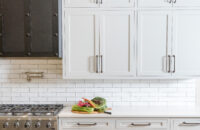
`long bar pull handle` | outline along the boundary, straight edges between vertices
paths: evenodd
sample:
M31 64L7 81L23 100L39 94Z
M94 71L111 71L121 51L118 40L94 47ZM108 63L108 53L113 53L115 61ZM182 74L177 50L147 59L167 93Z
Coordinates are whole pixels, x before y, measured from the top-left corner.
M96 73L99 73L99 56L97 54L95 59L96 61Z
M168 73L171 73L171 57L172 56L168 55L168 64L169 68L168 69Z
M200 123L193 123L181 122L183 123L179 124L179 126L199 126L200 124Z
M103 73L103 55L100 56L101 62L101 73Z
M139 124L135 123L132 123L131 126L151 126L151 123L146 123L142 124L138 123Z
M93 126L97 125L97 123L77 123L78 126Z
M174 61L174 68L173 73L177 72L176 71L176 57L177 56L173 55Z

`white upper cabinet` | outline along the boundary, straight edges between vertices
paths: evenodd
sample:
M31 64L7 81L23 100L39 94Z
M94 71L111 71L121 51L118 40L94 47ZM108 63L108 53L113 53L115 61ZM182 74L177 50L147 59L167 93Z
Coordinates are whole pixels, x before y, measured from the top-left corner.
M196 11L178 11L174 12L174 35L173 33L174 40L173 55L174 53L175 57L173 57L173 64L175 67L173 70L176 76L200 76L200 62L199 58L200 54L200 23L200 11L194 10Z
M138 6L138 7L142 7L146 8L147 7L153 8L154 7L156 8L161 7L159 8L164 7L172 7L172 3L171 0L137 0Z
M168 73L169 67L169 61L168 57L171 53L171 13L170 13L166 11L140 11L138 15L138 64L137 71L138 69L137 75L140 76L169 76L172 74Z
M107 8L117 7L121 8L128 7L134 7L135 0L63 0L64 2L64 6L67 7L83 7L98 8L109 7Z
M135 60L135 56L134 37L133 31L134 29L134 15L133 11L103 11L101 14L100 35L100 52L102 63L102 75L108 77L106 76L117 77L115 76L122 77L134 76L135 74L135 68L136 68L134 60Z
M63 23L64 27L63 32L63 58L64 78L83 77L87 78L87 77L96 75L96 55L98 55L98 47L99 42L98 38L99 36L98 17L95 12L95 11L90 10L77 12L75 11L64 10L64 19Z
M200 0L173 0L173 6L176 7L200 7Z
M100 6L103 7L134 7L135 2L134 1L136 0L99 0L100 2Z
M134 25L134 11L102 11L98 12L93 9L79 9L78 11L75 9L66 9L64 12L64 17L63 26L64 24L63 35L64 39L63 44L63 58L64 78L79 79L111 78L119 78L130 77L135 75L135 70L136 66L134 60L135 60L134 37L133 31Z
M99 7L99 5L98 0L63 0L64 6L67 7Z
M198 119L177 119L173 121L173 123L172 130L200 130L200 120Z

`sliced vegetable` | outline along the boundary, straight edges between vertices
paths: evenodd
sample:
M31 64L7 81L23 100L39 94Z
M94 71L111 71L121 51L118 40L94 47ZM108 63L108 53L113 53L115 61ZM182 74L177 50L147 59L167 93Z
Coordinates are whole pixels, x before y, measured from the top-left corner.
M90 113L93 112L94 112L94 108L90 107L81 107L77 105L73 105L75 106L72 106L72 111L86 112Z

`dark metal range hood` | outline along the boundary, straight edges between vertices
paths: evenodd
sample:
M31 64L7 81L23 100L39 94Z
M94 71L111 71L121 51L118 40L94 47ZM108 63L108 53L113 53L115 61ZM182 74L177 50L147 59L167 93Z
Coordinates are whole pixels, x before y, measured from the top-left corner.
M0 0L0 57L57 57L61 56L61 49L60 30L59 25L61 14L59 3L60 0Z

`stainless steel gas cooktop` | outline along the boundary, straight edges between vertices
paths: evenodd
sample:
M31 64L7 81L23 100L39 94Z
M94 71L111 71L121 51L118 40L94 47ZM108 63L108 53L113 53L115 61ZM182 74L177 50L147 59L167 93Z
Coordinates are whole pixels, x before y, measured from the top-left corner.
M51 105L53 104L49 105L50 104L46 105L31 105L27 104L23 105L8 104L6 105L0 105L0 116L22 116L26 115L31 116L56 116L59 111L63 108L63 105Z
M21 105L11 104L2 104L4 105L0 105L0 130L25 130L29 129L34 130L38 129L39 130L57 130L58 128L57 124L58 124L57 114L63 109L63 105L59 104L41 104L37 105L25 104Z

